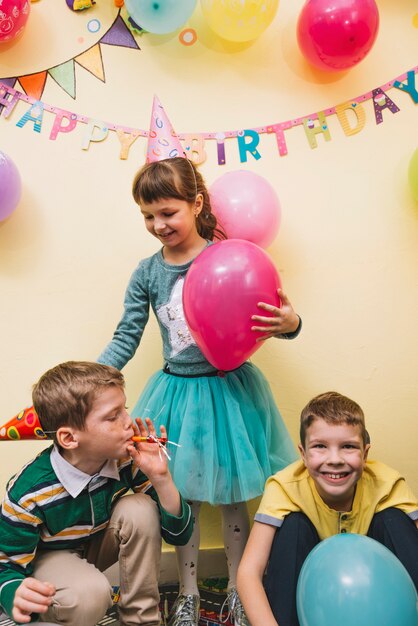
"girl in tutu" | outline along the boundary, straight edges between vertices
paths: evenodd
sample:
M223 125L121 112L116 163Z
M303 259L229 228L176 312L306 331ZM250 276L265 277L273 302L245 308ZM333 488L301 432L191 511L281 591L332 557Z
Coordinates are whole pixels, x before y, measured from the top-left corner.
M146 164L136 175L133 185L133 195L142 212L147 230L163 244L155 255L141 261L133 273L126 291L124 312L111 341L99 357L100 362L122 369L136 351L149 316L150 304L159 323L163 344L164 367L150 378L133 411L133 415L155 418L157 433L160 425L166 426L170 440L181 446L170 448L170 467L176 486L185 498L191 501L195 518L194 533L189 543L177 551L180 582L180 590L169 619L169 626L199 626L199 594L197 584L197 568L199 544L199 512L202 501L222 507L223 533L229 573L228 606L236 626L247 626L248 622L236 591L236 572L248 537L249 525L246 501L261 495L268 477L295 460L295 451L265 378L257 367L248 361L233 371L220 372L206 360L189 332L182 307L182 291L185 277L192 262L215 239L225 239L211 210L209 195L201 175L187 158L175 157ZM280 291L281 308L259 303L273 317L253 316L253 331L269 335L292 339L300 332L301 322L284 293Z

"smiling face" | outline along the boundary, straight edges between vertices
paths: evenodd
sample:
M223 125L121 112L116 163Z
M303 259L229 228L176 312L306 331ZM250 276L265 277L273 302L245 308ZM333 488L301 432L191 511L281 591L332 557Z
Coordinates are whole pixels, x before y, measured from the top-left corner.
M196 201L196 205L174 198L168 198L157 200L149 204L141 203L141 209L147 230L154 236L160 240L163 245L169 248L184 248L193 247L200 237L197 231L196 222L196 216L200 210L201 206L201 195L199 194Z
M347 511L351 510L357 482L361 476L368 455L369 445L364 446L360 426L345 423L335 424L329 424L325 420L316 418L307 429L304 447L299 444L299 449L306 467L316 486L317 491L323 500L330 508L340 511Z

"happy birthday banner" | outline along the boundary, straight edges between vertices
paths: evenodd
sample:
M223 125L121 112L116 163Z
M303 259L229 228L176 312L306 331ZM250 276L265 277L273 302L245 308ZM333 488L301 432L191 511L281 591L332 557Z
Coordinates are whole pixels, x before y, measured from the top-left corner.
M362 103L371 99L373 106L376 125L383 122L383 112L394 114L400 112L399 108L386 92L393 88L407 93L416 105L418 102L418 93L415 80L418 65L387 83L353 99L321 111L293 119L264 126L239 130L215 132L203 132L178 134L187 155L198 165L206 160L205 140L215 140L217 144L217 157L219 166L226 163L225 140L236 139L241 163L246 162L250 154L256 161L262 157L259 148L261 134L275 134L279 156L288 155L285 133L289 129L299 126L303 127L309 145L312 149L318 147L317 138L321 135L326 142L332 140L326 117L336 115L345 135L350 136L362 131L366 123L366 114ZM127 159L132 145L139 137L148 138L148 131L103 121L55 107L20 92L0 81L0 117L10 120L19 102L26 102L30 106L16 123L16 127L22 128L29 123L35 133L42 133L45 111L55 116L48 139L55 141L60 133L73 133L80 124L85 125L80 148L87 151L91 144L104 141L111 131L115 132L120 144L119 159Z

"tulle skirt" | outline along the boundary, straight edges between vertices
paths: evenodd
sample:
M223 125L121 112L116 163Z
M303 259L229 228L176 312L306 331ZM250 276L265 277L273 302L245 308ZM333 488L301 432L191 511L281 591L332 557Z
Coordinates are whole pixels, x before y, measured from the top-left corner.
M169 439L181 447L168 444L167 450L171 458L170 469L176 486L186 499L214 504L228 504L250 500L263 492L265 481L268 477L295 460L297 456L288 432L272 396L269 385L260 370L253 364L246 362L238 369L221 376L207 376L192 378L176 376L159 371L150 378L132 413L133 417L150 417L154 422L159 433L159 425L166 425Z

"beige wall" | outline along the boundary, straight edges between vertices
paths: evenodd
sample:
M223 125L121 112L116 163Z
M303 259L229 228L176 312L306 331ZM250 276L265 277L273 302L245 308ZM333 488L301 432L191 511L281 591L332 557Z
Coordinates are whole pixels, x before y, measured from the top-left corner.
M408 95L392 88L388 93L401 110L395 116L384 110L384 122L376 126L371 101L365 102L366 124L360 133L346 138L335 115L328 118L332 141L318 140L318 149L311 150L301 126L287 133L289 155L279 157L273 136L262 136L259 148L263 158L240 164L235 140L227 144L227 165L217 166L215 142L207 142L208 159L200 168L209 184L228 170L250 169L273 183L282 204L283 218L279 234L269 250L279 268L286 291L304 320L304 330L297 342L268 341L252 359L265 372L295 443L298 436L298 416L303 405L314 395L332 388L353 397L364 407L373 444L373 455L400 469L417 492L417 310L418 208L407 187L407 170L410 157L417 146L417 107ZM86 151L81 150L83 129L48 140L53 116L46 113L41 134L34 133L30 124L18 129L16 123L28 107L21 103L8 121L0 117L0 149L12 156L23 178L23 196L19 207L8 220L0 224L0 406L1 424L30 402L31 385L48 367L69 359L94 359L111 336L122 309L122 298L129 275L139 259L154 252L159 245L145 232L139 212L130 195L131 178L144 158L145 140L137 139L126 161L118 159L119 145L115 133ZM49 78L42 99L49 104L92 117L137 128L148 128L153 94L158 94L177 132L226 130L255 127L311 114L372 90L415 66L418 33L412 19L417 11L415 0L399 3L379 0L381 24L378 40L366 60L344 74L325 74L308 69L295 44L295 25L302 1L283 0L272 26L251 45L226 44L208 31L198 7L189 23L197 29L199 41L186 49L175 36L138 36L141 51L102 45L106 82L77 67L77 98L75 102ZM26 34L12 50L0 51L0 77L38 71L65 61L93 44L92 37L78 41L88 19L99 17L102 23L101 37L116 15L112 0L98 0L94 11L72 14L61 0L42 0L34 4ZM161 365L161 344L154 319L149 325L138 353L126 368L128 404L132 406L150 374ZM0 485L3 491L6 479L46 444L40 443L1 443ZM220 545L219 516L205 508L204 544Z

